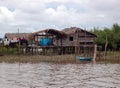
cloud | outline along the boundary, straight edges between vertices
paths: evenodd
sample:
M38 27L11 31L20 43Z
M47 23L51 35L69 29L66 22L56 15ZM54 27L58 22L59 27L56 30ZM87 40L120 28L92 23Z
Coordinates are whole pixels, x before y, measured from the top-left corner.
M78 15L75 9L72 8L68 9L63 5L58 6L56 9L50 8L49 8L45 10L45 14L47 15L50 22L59 23L60 24L64 24L66 23L69 24L67 23L71 24L75 24L73 23L78 21L77 20Z
M120 24L120 12L119 14L120 9L120 7L119 9L120 4L119 0L96 0L90 1L92 0L10 0L0 0L0 37L1 37L7 32L17 32L18 27L20 30L20 32L31 32L41 30L39 29L50 28L63 29L66 27L77 26L83 28L91 28L96 26L100 27L104 27L105 26L110 27L113 23L117 23Z
M13 13L10 11L5 7L0 7L0 23L8 23L9 25L9 22L13 21Z

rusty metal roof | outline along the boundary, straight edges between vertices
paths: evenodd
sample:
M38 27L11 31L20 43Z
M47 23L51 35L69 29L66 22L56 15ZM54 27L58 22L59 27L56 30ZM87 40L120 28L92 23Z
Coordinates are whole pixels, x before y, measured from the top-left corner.
M92 33L82 29L77 27L69 27L71 28L66 28L61 31L65 32L68 36L69 35L73 34L77 32L83 31L87 33L89 33L95 37L98 37L96 35Z
M28 39L30 33L6 33L5 36L6 38L11 39L16 37L17 38L24 38Z
M43 29L45 30L38 31L31 34L30 33L30 38L33 39L34 35L40 35L40 33L45 33L53 35L55 35L57 39L59 39L67 37L67 34L62 31L61 31L54 29Z

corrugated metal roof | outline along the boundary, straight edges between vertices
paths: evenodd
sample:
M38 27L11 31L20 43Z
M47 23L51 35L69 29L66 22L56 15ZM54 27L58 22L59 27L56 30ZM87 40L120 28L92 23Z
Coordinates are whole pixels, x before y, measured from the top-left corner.
M16 37L17 38L24 38L28 39L29 38L29 34L31 33L6 33L5 36L6 38L11 39Z
M69 27L71 28L66 28L62 30L64 32L69 35L72 34L77 33L75 32L83 31L87 33L89 33L94 36L97 37L96 35L92 33L82 29L77 27Z
M76 27L72 27L70 28L66 28L63 30L61 30L67 34L73 34L78 31L83 30L81 29Z
M53 35L57 36L55 37L59 39L62 38L64 38L68 35L62 31L61 31L54 29L46 29L44 30L38 31L31 34L30 37L32 40L34 36L35 35L39 35L41 33L47 33Z

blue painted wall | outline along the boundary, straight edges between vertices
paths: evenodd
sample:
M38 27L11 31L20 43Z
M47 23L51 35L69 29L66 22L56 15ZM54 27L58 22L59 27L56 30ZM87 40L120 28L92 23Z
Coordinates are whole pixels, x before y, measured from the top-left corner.
M47 46L51 44L52 42L51 38L41 38L40 41L40 46Z

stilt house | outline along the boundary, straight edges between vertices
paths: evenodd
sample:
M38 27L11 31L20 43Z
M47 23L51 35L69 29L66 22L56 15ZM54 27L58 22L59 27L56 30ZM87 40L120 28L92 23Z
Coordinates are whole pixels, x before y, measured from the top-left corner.
M67 34L67 36L62 42L64 43L61 45L66 46L87 46L95 44L94 43L94 41L97 36L96 35L92 33L87 31L80 28L74 27L70 27L72 28L67 28L62 31Z
M62 31L67 34L67 37L62 40L63 52L68 53L75 53L76 49L75 51L76 47L78 50L78 48L82 50L83 50L84 47L93 47L94 45L94 41L97 36L96 35L92 33L77 27L70 27L72 28L67 28L63 30Z

